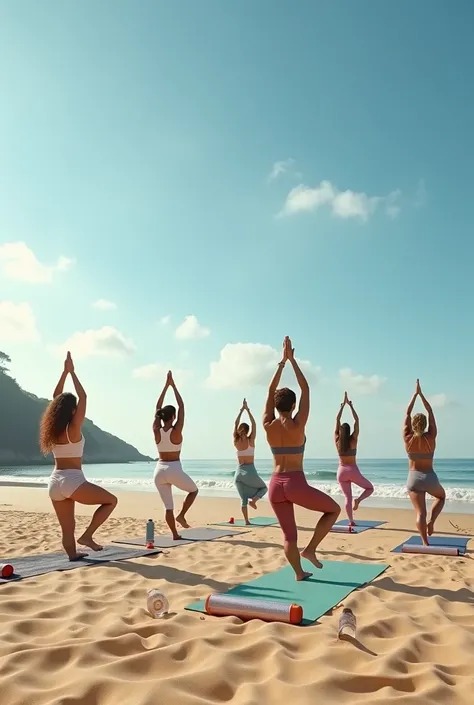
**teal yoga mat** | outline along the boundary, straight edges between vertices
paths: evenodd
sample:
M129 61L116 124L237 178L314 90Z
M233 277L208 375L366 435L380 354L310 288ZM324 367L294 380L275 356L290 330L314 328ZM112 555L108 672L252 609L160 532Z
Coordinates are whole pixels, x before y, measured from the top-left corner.
M267 526L278 525L278 519L275 517L254 517L249 519L251 525L258 526ZM243 519L236 519L232 525L228 521L217 523L213 522L214 525L219 526L236 526L240 527L243 526L247 526Z
M299 604L303 609L304 618L300 626L306 626L313 623L356 589L369 583L385 571L390 566L383 564L368 564L356 562L330 561L322 561L323 567L320 571L307 561L303 561L303 568L309 571L313 571L313 576L307 580L299 582L295 580L294 570L289 565L276 572L269 573L247 583L239 585L226 592L226 594L244 597L274 600ZM201 600L186 606L187 610L205 613L205 601Z

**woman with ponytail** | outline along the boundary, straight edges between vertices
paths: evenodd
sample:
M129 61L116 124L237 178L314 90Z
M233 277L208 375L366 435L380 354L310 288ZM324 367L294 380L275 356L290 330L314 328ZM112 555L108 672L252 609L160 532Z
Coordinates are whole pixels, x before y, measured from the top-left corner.
M359 418L353 406L352 402L348 400L347 392L345 392L344 398L337 416L334 438L339 457L339 465L337 473L337 479L345 498L345 507L350 526L354 526L353 511L357 511L359 504L370 496L374 490L372 483L362 475L356 463L356 459L359 430ZM348 423L341 423L341 418L346 405L350 406L354 421L354 429L352 434ZM363 491L352 503L352 484L362 487Z
M431 406L425 397L417 379L415 392L407 408L405 418L403 430L403 437L409 461L409 470L407 484L407 489L417 515L416 524L424 545L429 545L428 538L434 531L434 525L444 506L445 500L445 492L433 468L433 460L436 443L437 427L433 411ZM411 417L412 411L418 395L428 415L428 419L424 413L418 413ZM431 518L427 522L426 493L434 497L431 513Z
M153 427L155 441L159 457L154 474L154 482L165 507L165 519L171 531L173 539L177 540L181 538L176 529L176 521L184 528L189 528L185 515L193 503L198 493L198 489L192 478L183 471L180 458L183 436L184 417L185 413L183 400L175 384L171 371L169 370L165 385L157 401ZM181 510L178 515L174 517L174 504L172 490L172 485L188 493L185 499ZM162 406L169 387L173 389L178 407L177 416L175 407L171 405Z

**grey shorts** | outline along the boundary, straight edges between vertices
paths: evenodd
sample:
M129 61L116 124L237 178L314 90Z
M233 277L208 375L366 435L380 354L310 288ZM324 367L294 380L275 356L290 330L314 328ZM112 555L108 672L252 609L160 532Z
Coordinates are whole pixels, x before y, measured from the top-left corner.
M433 471L423 472L415 470L410 470L408 474L407 485L407 490L410 492L426 492L432 495L438 495L442 493L443 489L435 472Z

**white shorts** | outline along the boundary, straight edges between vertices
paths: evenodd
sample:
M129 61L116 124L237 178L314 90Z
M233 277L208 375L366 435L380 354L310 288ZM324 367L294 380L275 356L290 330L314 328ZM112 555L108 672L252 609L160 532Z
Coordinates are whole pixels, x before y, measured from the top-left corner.
M197 492L198 488L190 476L185 473L182 468L181 461L168 461L158 460L154 474L154 481L157 489L160 495L166 510L173 510L174 506L172 491L172 485L183 491L190 493Z
M55 469L49 478L48 489L50 499L54 501L61 501L70 498L73 493L85 482L87 481L82 470L74 469L59 470Z

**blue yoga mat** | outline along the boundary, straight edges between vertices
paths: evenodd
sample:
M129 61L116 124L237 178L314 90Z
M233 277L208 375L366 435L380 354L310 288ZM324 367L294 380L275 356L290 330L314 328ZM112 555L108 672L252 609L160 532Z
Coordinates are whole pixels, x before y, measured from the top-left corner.
M385 571L390 566L383 564L368 564L356 562L330 561L322 561L323 568L319 570L304 560L303 569L314 572L312 577L300 582L296 581L294 572L290 565L276 572L269 573L249 582L237 586L226 592L226 594L250 598L257 598L287 602L302 605L304 618L300 626L306 626L313 623L356 589L365 585L373 580ZM201 600L186 606L187 610L205 613L205 600Z
M274 517L254 517L249 519L251 525L258 526L267 526L278 525L278 520ZM228 522L213 523L214 525L219 526L246 526L244 520L240 519L236 519L232 525Z
M435 546L444 546L458 547L460 554L465 554L466 550L467 544L471 539L471 537L463 537L459 536L449 537L430 536L429 541L430 545ZM402 553L402 546L406 544L415 545L422 545L422 538L418 535L414 535L391 551L397 553Z
M385 521L363 520L356 520L356 528L375 528L379 526L388 523ZM336 523L336 526L349 526L349 519L344 519L346 520L341 520Z

